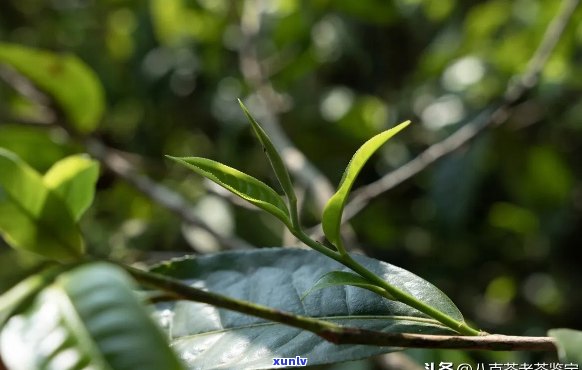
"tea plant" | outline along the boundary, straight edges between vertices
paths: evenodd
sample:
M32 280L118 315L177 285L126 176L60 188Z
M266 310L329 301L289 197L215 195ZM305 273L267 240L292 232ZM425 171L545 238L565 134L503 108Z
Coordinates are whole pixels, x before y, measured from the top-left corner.
M301 224L293 183L280 155L263 129L240 101L240 105L269 160L285 197L254 177L210 159L195 157L168 157L279 219L299 241L312 249L268 248L246 251L229 251L201 257L185 257L140 269L88 252L79 221L92 202L99 170L98 162L85 155L73 155L58 162L42 175L14 153L0 147L0 235L16 252L0 257L3 293L0 297L0 354L8 369L153 369L213 368L252 369L273 367L277 358L305 357L310 365L351 360L411 347L483 349L495 350L557 349L563 361L580 361L580 332L566 329L551 330L548 337L509 337L485 334L467 324L459 310L444 293L422 278L388 263L349 253L341 234L342 215L350 191L361 168L381 145L409 125L408 121L369 139L353 156L336 191L323 210L322 225L328 243L311 238ZM82 140L97 124L102 104L95 76L77 59L11 45L0 45L0 61L12 66L50 95L63 112L69 133ZM82 85L86 95L63 92L61 87L71 81ZM76 101L87 98L96 103L80 111ZM39 68L32 68L29 61L39 62ZM53 74L57 62L59 73Z

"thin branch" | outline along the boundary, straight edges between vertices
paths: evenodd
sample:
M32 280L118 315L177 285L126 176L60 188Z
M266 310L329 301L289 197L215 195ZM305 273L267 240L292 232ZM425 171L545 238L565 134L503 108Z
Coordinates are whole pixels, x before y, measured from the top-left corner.
M556 345L554 339L550 337L533 337L494 335L476 336L454 336L399 333L387 333L349 328L344 328L346 330L336 337L324 338L338 344L362 344L409 348L452 349L498 351L556 351Z
M85 140L86 149L89 154L98 160L106 167L118 177L122 179L141 192L157 204L167 209L179 217L182 221L205 230L223 246L229 249L247 249L252 248L249 244L239 238L226 237L219 234L202 220L194 213L190 204L182 195L161 184L157 183L146 176L139 174L136 168L125 158L96 139L90 138Z
M218 307L246 314L309 331L332 343L339 344L365 344L369 345L414 348L462 349L468 350L509 351L556 351L555 341L550 337L529 337L494 335L470 336L458 336L413 334L401 333L387 333L343 326L324 320L294 314L258 304L228 297L189 286L178 280L157 274L140 270L120 264L120 266L132 274L137 281L146 286L161 290L165 293L164 297L205 303Z
M66 118L55 104L51 104L51 98L39 90L26 79L10 69L0 68L0 78L4 79L12 88L40 104L44 107L48 116L41 119L32 119L18 118L4 115L0 116L0 123L13 123L38 127L64 129L68 136L85 145L85 150L119 178L125 181L158 205L167 209L179 217L182 221L205 231L210 235L222 246L229 249L249 249L253 247L243 240L235 237L226 237L218 233L197 216L192 210L192 205L180 194L140 173L138 169L117 150L107 146L96 138L82 136L75 133L66 122ZM192 247L196 252L205 253L202 249Z
M25 117L27 118L18 117L2 111L0 114L0 122L4 124L16 124L24 126L37 127L47 128L51 127L52 128L56 127L53 122L44 116L39 118L37 117L33 118Z
M49 125L55 122L56 116L49 106L51 101L52 100L34 86L34 84L10 66L0 64L0 79L6 81L9 86L15 91L32 102L36 104L37 114L42 116L34 119L28 118L23 119L18 117L9 116L10 120L6 122L15 123L20 123L20 121L28 125Z
M444 140L432 145L415 158L401 167L385 175L380 179L354 191L351 199L345 207L343 222L347 222L369 204L372 199L404 182L419 173L438 160L462 147L488 128L500 125L506 121L514 105L524 97L532 89L537 85L541 73L569 22L579 2L578 0L564 0L560 9L547 28L539 45L526 67L525 72L519 77L509 82L502 102L494 109L485 111ZM315 235L321 235L320 226L318 231L313 230Z

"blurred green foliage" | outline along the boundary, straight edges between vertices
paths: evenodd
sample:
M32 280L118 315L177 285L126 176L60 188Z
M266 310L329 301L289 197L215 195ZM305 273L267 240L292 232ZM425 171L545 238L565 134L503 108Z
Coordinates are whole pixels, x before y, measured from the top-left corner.
M60 52L67 61L81 60L93 70L103 88L104 103L91 73L86 81L66 75L39 85L47 91L56 86L75 101L70 118L86 133L97 124L94 135L113 148L132 153L129 158L153 178L192 199L197 214L224 235L238 235L258 246L282 244L282 226L276 219L236 206L209 192L202 180L164 159L163 155L211 157L276 186L267 161L235 99L242 98L259 122L268 117L252 83L242 73L241 53L248 47L244 27L259 30L253 38L261 68L281 96L280 125L296 145L335 185L352 153L366 138L409 118L414 124L393 140L364 169L356 185L363 185L394 169L498 101L508 81L524 69L561 2L549 0L486 0L300 1L154 0L62 1L12 0L0 2L0 42ZM578 9L529 100L519 103L505 125L485 133L472 143L386 194L381 195L352 221L359 245L367 254L411 270L443 289L478 326L490 332L542 335L551 327L582 328L582 297L575 292L582 279L580 241L582 237L582 94L582 11ZM205 244L209 235L176 222L176 218L104 169L101 174L94 205L81 222L90 250L129 260L147 257L152 252L189 252L189 241ZM23 87L0 83L0 146L14 151L43 174L57 160L86 150L59 127L30 127L18 122L50 120L49 110ZM478 353L473 360L541 361L544 354ZM422 362L464 358L465 354L433 351L411 351ZM27 74L25 63L43 69L43 55L25 56L19 72ZM309 205L302 216L309 224L318 221L319 213Z

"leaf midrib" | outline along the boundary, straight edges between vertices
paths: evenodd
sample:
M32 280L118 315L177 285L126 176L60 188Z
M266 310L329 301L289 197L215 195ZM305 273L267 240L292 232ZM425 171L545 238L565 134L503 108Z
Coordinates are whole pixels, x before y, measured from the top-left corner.
M317 317L317 319L324 320L352 320L356 321L359 320L382 320L386 321L390 320L397 321L410 321L432 326L442 329L449 329L437 321L432 319L412 316L369 315L355 316L343 315L345 316L329 316ZM183 341L200 337L248 329L254 329L260 327L284 325L276 322L262 322L252 324L228 328L217 330L213 330L201 333L194 334L171 338L172 341Z
M86 325L71 296L62 282L57 280L52 288L52 294L59 299L55 300L61 310L62 322L68 326L75 335L77 343L82 347L86 354L88 353L92 362L98 363L100 369L107 370L113 370L107 360L103 355L98 345L89 331Z

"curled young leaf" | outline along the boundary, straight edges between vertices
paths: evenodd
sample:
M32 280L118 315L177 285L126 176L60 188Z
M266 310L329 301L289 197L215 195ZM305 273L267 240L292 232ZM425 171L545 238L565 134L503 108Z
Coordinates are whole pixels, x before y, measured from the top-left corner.
M286 167L281 157L268 136L264 130L252 116L240 99L238 101L240 106L251 125L255 133L263 147L268 158L279 182L283 190L291 203L296 201L296 197L290 177Z
M343 211L347 198L357 176L365 164L375 151L381 147L386 141L410 124L410 121L406 121L393 128L385 131L373 137L363 144L356 152L350 161L344 173L337 191L329 200L324 209L322 219L322 225L326 238L337 247L340 253L346 253L341 241L340 232L340 228Z
M371 283L359 275L346 271L332 271L324 275L307 291L301 297L302 300L309 295L318 290L335 286L353 286L366 289L386 298L393 300L395 298L381 288Z
M282 198L270 187L257 179L226 165L209 159L197 157L167 157L187 167L200 175L205 177L221 186L250 203L270 213L279 219L288 226L290 226L289 212Z

